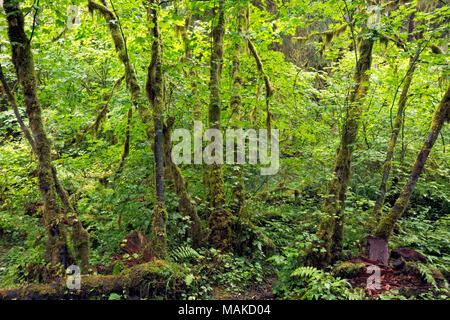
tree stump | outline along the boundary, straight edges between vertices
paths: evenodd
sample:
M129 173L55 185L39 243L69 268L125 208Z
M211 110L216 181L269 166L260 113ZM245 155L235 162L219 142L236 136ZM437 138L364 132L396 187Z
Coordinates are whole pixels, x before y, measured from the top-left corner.
M388 244L386 240L382 238L371 236L370 235L367 239L368 253L369 259L375 261L376 261L386 266L388 265L389 255L389 251Z

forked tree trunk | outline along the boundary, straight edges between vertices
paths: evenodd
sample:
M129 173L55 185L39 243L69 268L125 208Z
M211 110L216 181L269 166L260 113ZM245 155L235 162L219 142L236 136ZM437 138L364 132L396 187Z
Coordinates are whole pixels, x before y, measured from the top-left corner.
M354 85L351 90L348 102L347 116L343 125L340 144L338 149L334 167L334 176L329 184L322 211L325 215L320 224L317 233L318 240L309 250L307 254L306 264L321 267L325 266L337 259L341 255L343 240L344 208L346 193L350 181L351 167L351 160L353 151L353 147L356 142L360 121L360 117L362 112L363 100L367 93L370 76L369 73L371 67L372 57L372 50L374 41L373 34L365 34L360 38L358 59L353 77Z
M379 193L374 206L372 213L374 217L379 218L381 214L385 199L387 181L388 181L392 165L392 161L397 140L401 127L402 123L403 115L406 104L408 91L410 86L413 75L415 68L415 61L411 58L409 69L405 78L398 106L397 114L395 118L390 140L387 148L385 162L384 160L382 171L382 179L380 184Z
M417 157L409 177L394 205L386 216L379 223L374 233L376 237L382 238L387 240L390 236L396 223L406 209L408 205L416 184L423 169L429 154L445 122L450 121L450 86L439 104L433 115L433 118L428 136L422 147L422 148Z
M210 245L218 249L226 251L231 249L232 243L232 232L231 227L232 221L232 217L230 212L224 208L225 204L225 192L222 168L222 164L214 163L209 165L207 177L207 184L209 189L210 205L213 209L209 219L210 230L209 241ZM212 31L212 49L210 67L210 80L209 85L210 93L209 116L209 127L221 130L221 104L220 83L223 60L225 25L225 0L219 0L219 4L218 11L216 15L217 22Z

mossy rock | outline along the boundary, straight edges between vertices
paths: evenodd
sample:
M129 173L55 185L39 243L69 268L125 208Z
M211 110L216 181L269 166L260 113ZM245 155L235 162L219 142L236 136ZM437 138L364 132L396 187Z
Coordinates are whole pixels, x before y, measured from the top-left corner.
M337 276L344 278L352 278L357 276L363 272L365 268L365 264L361 262L361 263L348 262L344 262L340 264L333 270L333 273Z
M420 273L417 266L416 262L412 261L406 261L406 271L410 273L414 273L418 275L420 275Z

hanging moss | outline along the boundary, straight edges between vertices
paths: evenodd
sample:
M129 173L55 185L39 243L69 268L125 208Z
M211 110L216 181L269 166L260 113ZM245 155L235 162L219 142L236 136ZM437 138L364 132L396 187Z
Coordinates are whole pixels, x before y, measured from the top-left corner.
M349 25L345 24L332 30L328 30L323 32L313 32L308 35L304 37L293 37L292 39L301 45L308 40L310 40L319 37L323 37L325 45L328 45L335 38L339 36L344 33L347 29L348 26Z

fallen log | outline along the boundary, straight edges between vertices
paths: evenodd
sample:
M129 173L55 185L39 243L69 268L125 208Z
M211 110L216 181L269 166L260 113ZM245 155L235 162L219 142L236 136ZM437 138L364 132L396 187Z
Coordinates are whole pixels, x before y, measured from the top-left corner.
M181 299L181 294L186 291L185 277L184 270L181 266L174 264L170 264L164 261L154 260L154 261L138 265L128 269L123 270L120 274L100 276L92 275L82 275L80 279L80 290L69 290L67 286L66 281L62 279L48 284L32 284L21 288L0 290L0 300L83 300L95 298L108 300L110 293L115 293L121 295L125 299L133 299L162 297L168 299Z

